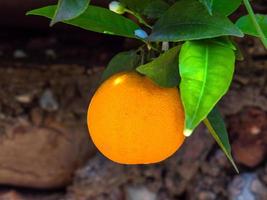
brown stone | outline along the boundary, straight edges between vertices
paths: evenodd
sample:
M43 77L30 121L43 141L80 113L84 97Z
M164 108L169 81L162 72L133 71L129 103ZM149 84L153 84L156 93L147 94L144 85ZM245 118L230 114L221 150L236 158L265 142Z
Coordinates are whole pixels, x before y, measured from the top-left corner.
M264 110L260 109L256 107L246 107L239 113L230 117L229 121L229 125L230 133L235 137L235 141L233 142L232 149L235 160L238 162L249 167L255 167L263 161L266 154L267 150L266 146L267 142L264 138L266 137L265 134L267 130L266 124L267 120L267 116Z
M258 143L250 144L243 145L237 141L232 145L233 153L234 158L237 162L249 167L255 167L261 163L264 160L265 150L262 144Z
M81 165L88 156L88 152L92 151L88 145L88 138L85 132L79 128L75 129L67 129L58 124L56 129L52 126L40 127L33 126L24 122L16 122L5 127L7 131L6 136L2 136L0 140L1 147L0 156L0 182L2 183L27 187L44 188L49 188L60 187L70 183L71 181L72 175L76 168Z
M71 183L74 172L87 161L87 159L95 153L95 149L89 137L86 122L86 115L88 103L96 87L96 83L99 77L100 73L94 73L90 76L86 75L84 67L79 66L59 65L50 66L52 67L47 66L44 71L42 68L17 68L9 67L9 71L0 68L0 133L0 184L46 189L63 187ZM19 101L15 98L16 94L31 94L31 101L26 103ZM73 68L77 70L74 76L71 72ZM48 82L50 86L44 87ZM76 88L70 92L70 88ZM49 91L49 95L43 95ZM44 99L41 104L39 100Z
M64 198L63 193L61 192L34 192L27 190L29 191L20 191L13 189L12 190L8 189L4 189L3 192L1 189L0 196L0 200L63 200Z
M15 191L7 191L9 192L4 192L0 193L0 200L25 200Z
M256 173L250 172L252 173L243 173L239 175L236 175L229 184L228 187L228 194L229 200L246 199L253 199L266 200L267 198L267 190L266 185L263 184Z

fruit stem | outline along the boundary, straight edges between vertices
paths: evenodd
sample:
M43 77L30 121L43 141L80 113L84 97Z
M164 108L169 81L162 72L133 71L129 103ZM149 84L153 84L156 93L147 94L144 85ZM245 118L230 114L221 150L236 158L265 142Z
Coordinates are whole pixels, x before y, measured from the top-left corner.
M248 12L251 19L256 30L259 35L262 42L266 49L267 49L267 39L260 26L257 20L254 12L249 1L250 0L243 0L245 6Z

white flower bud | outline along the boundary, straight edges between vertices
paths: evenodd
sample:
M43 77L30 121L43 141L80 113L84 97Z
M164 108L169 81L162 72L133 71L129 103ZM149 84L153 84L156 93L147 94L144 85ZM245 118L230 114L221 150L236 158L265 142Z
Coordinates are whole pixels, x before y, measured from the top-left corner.
M148 35L145 31L141 29L138 29L134 31L135 36L136 36L140 38L144 39L148 37Z
M109 8L110 10L118 14L124 14L125 12L125 6L119 2L117 1L112 1L111 3L110 1Z

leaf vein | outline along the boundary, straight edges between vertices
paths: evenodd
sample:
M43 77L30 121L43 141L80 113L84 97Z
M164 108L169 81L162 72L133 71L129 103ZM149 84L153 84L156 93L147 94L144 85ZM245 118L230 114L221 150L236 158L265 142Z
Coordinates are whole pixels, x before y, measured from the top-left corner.
M208 67L209 61L208 63L209 55L209 51L208 46L205 46L205 60L204 75L201 89L198 101L196 105L196 109L195 110L191 121L190 126L191 127L197 115L196 115L199 109L203 94L204 94L206 82L207 80L207 73Z

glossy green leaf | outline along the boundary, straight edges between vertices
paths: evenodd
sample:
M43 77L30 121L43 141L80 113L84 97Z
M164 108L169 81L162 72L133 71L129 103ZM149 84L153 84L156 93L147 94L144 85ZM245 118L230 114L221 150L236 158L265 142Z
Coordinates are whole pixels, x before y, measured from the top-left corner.
M227 130L225 126L224 121L217 107L214 107L212 111L211 111L206 119L204 119L204 122L207 127L214 138L225 154L230 161L237 172L238 172L238 169L232 157L231 152L231 147L229 141Z
M154 0L150 2L144 9L142 13L143 14L150 18L151 18L155 19L160 17L167 11L170 6L165 1L161 0Z
M242 0L207 0L198 0L206 7L210 14L211 16L215 11L215 13L219 13L225 16L227 16L231 14L241 5L242 1Z
M236 46L235 46L230 38L226 36L222 36L224 37L219 37L212 40L209 40L210 43L214 43L220 45L231 48L231 49L236 50Z
M107 79L113 75L120 72L126 71L130 71L134 69L138 64L140 60L140 56L135 52L137 51L127 51L125 52L121 52L114 56L109 63L107 67L103 73L102 77L101 82Z
M181 79L180 88L181 96L185 111L185 135L190 135L195 127L204 119L206 118L208 114L213 108L219 100L227 91L230 85L233 76L235 60L235 55L234 50L230 47L219 44L215 42L210 42L205 40L203 41L187 41L182 46L179 58L179 67Z
M147 76L160 86L163 87L173 87L178 86L179 82L178 58L178 53L181 47L177 46L167 51L151 62L144 65L139 66L137 69L138 72Z
M151 34L148 39L152 41L172 41L174 42L186 40L192 40L199 39L210 38L228 35L242 37L243 33L226 17L215 13L211 16L203 5L199 2L195 0L181 0L176 3L158 20L154 26Z
M260 37L256 29L255 28L251 19L250 16L246 15L247 16L243 16L237 20L236 24L245 34L257 37ZM257 14L256 17L257 21L259 24L262 30L266 37L267 37L267 15Z
M54 16L51 22L51 25L53 25L58 22L62 22L63 21L72 19L77 17L83 13L87 8L89 4L90 0L59 0L58 3L57 8L55 12Z
M133 11L137 12L141 14L144 10L147 5L152 1L154 0L120 0L120 2L121 2L127 6L127 7Z
M225 16L227 16L231 14L236 10L237 10L238 6L239 8L242 2L242 0L213 0L213 3L212 8L213 12L216 12L221 14Z
M213 1L215 0L199 0L206 8L211 16L213 12L213 7L212 9L213 5Z
M122 3L126 5L129 9L140 14L141 14L145 15L150 18L157 18L161 16L169 7L169 3L168 5L164 0L141 0L143 1L137 0L121 0Z
M65 21L63 22L65 23L79 27L88 30L96 32L114 35L122 36L126 37L135 38L134 31L140 27L132 21L107 9L94 6L88 6L87 10L82 14L78 17L74 19ZM55 10L57 6L49 6L37 9L28 12L27 15L37 15L47 17L51 19L54 15Z

